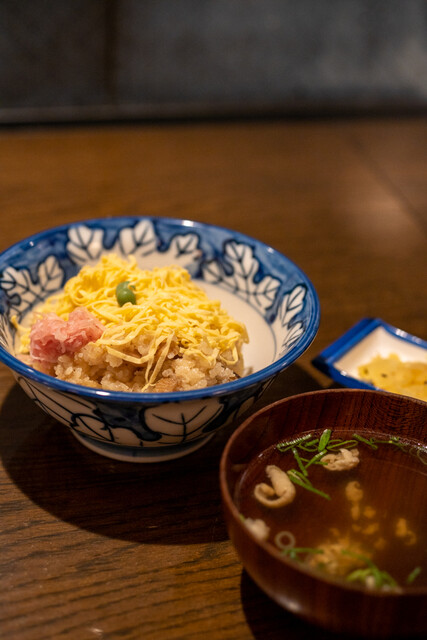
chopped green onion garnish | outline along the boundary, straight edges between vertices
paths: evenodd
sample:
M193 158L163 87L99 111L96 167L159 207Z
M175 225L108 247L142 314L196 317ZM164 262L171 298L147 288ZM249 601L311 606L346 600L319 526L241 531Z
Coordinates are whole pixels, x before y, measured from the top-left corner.
M305 446L315 446L317 449L318 442L319 440L320 439L316 438L310 441L305 443Z
M366 564L370 566L374 566L373 565L372 561L368 557L358 553L352 551L347 549L344 549L340 551L343 555L347 555L362 561Z
M351 439L351 440L342 441L338 440L330 440L330 442L328 445L328 450L339 448L347 448L349 449L354 447L358 445L356 441Z
M288 549L284 549L282 552L283 555L288 555L296 559L296 554L306 553L309 554L321 554L323 553L322 549L314 548L306 547L308 548L302 547L292 547Z
M358 434L353 434L353 438L368 445L369 446L374 449L378 449L377 445L372 441L372 438L370 439L369 440Z
M291 449L296 445L298 445L308 439L312 437L312 436L311 432L310 434L306 434L288 441L279 443L276 447L280 452L285 452Z
M292 452L299 467L301 471L304 476L307 476L307 472L301 459L296 448L292 448Z
M315 488L309 483L304 478L304 480L297 474L299 473L295 470L292 469L288 471L288 475L293 482L298 485L324 498L329 500L331 499L329 495Z
M311 486L313 486L307 475L300 471L295 469L291 469L292 473L299 477L304 484Z
M361 578L365 579L371 575L374 577L376 587L380 588L385 585L396 587L397 585L396 581L385 571L381 571L370 559L363 555L344 549L341 553L355 558L365 562L368 566L368 568L364 570L359 569L354 571L347 576L345 580L353 581Z
M311 452L317 451L318 444L319 440L318 438L315 438L311 440L303 443L299 446L306 451Z
M322 457L326 454L326 450L324 450L319 452L311 458L309 462L307 463L305 467L306 469L312 464L314 464L321 460Z
M421 572L422 570L420 566L419 566L415 568L414 568L407 578L406 581L407 584L412 584Z
M331 433L331 429L325 429L322 434L319 440L318 447L318 451L320 452L326 449L327 446L330 439Z
M360 581L364 582L367 577L371 574L371 570L372 569L369 568L365 569L357 569L347 575L345 579L349 582Z

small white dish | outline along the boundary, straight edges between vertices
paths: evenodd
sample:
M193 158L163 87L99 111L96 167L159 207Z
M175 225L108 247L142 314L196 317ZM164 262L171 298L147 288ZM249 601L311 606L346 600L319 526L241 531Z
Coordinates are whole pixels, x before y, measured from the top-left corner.
M376 356L388 357L392 353L396 354L402 361L416 361L427 362L427 342L387 323L378 318L365 318L360 321L312 360L314 366L337 382L347 387L366 389L377 389L379 388L361 380L358 375L358 367L369 362Z

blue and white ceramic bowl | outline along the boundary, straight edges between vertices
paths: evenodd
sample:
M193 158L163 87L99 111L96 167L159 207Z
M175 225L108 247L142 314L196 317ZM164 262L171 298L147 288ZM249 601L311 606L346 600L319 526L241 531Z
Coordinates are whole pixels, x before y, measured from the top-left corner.
M319 302L313 286L304 273L285 256L255 239L227 229L186 220L142 217L123 217L90 220L57 227L25 239L0 254L0 359L10 368L23 389L44 411L69 427L78 440L94 451L116 459L146 462L165 460L182 456L200 447L220 428L235 422L248 412L277 374L294 362L313 341L319 325ZM83 265L96 263L102 253L114 252L122 256L135 255L141 268L178 264L186 268L211 297L219 299L230 314L246 324L250 341L244 348L245 365L253 371L239 380L201 390L167 393L131 393L101 390L68 383L41 373L20 361L14 354L14 329L9 319L15 314L19 321L35 305L61 288Z

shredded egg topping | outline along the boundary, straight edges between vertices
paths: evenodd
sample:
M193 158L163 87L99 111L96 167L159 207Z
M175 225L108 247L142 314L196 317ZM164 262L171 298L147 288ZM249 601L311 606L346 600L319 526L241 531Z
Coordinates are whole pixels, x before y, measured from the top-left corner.
M146 365L149 371L148 380L154 380L168 354L172 339L177 342L180 354L194 355L205 359L212 364L218 359L226 365L233 365L238 361L240 344L249 340L244 325L232 319L217 300L211 300L203 290L193 282L187 270L178 266L162 267L146 270L139 268L133 255L125 260L114 254L105 254L95 266L84 266L78 274L67 282L62 292L47 299L43 305L39 306L33 316L32 322L45 313L53 312L65 320L75 308L84 307L105 325L106 329L95 344L104 345L108 353L136 365ZM135 293L136 305L129 302L120 307L116 297L116 285L127 280ZM143 336L150 341L148 350L143 356L130 347L131 343L139 336ZM24 329L21 338L21 351L28 352L30 329Z

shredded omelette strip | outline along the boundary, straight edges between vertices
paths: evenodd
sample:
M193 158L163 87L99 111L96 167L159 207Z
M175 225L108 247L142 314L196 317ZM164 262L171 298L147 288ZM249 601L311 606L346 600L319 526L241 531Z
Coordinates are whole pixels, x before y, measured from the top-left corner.
M62 292L47 299L33 314L31 325L44 313L53 312L65 320L75 308L84 307L105 325L106 329L95 344L103 345L109 353L135 365L147 365L146 378L148 384L155 379L162 366L174 337L179 346L179 354L194 355L204 359L213 365L217 360L228 366L235 364L240 358L239 350L243 342L249 342L245 326L231 318L217 300L211 300L203 290L192 281L189 272L180 266L161 267L150 270L144 270L138 267L135 257L131 256L126 261L115 254L105 254L95 266L84 266L78 274L67 282ZM120 307L116 297L116 285L127 280L136 295L136 305L129 302ZM143 356L131 345L140 335L150 340L148 350ZM21 353L28 353L30 328L19 327L21 334Z

